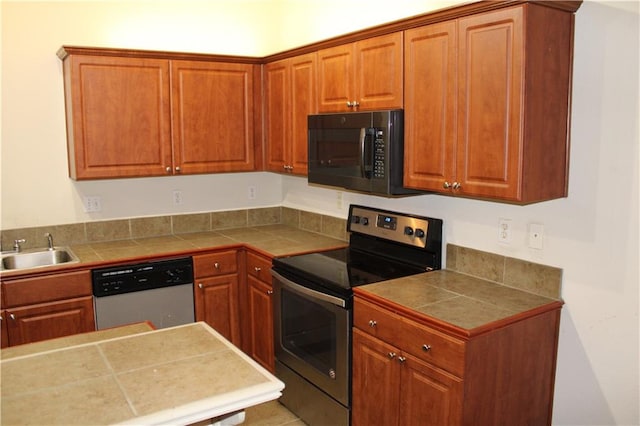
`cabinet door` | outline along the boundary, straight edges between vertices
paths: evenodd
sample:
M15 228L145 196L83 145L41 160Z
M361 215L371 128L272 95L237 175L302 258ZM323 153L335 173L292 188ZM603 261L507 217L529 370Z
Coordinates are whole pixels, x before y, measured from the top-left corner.
M290 118L291 122L290 141L291 151L290 164L292 167L291 172L297 175L307 175L308 171L308 122L307 115L317 113L316 76L316 53L291 58L291 99L290 103L292 108Z
M69 300L32 305L16 308L6 309L6 316L9 345L15 345L29 343L86 332L95 331L93 300L90 296Z
M67 103L67 133L68 139L69 173L73 180L122 177L154 176L167 174L166 168L171 166L171 139L169 65L167 60L73 55L65 63L65 88Z
M274 348L273 325L273 302L272 297L273 291L270 284L256 279L250 275L247 277L250 330L249 343L249 355L269 371L274 372Z
M405 38L405 117L404 186L431 191L450 191L443 186L455 176L456 108L456 23L452 21L417 28L405 32Z
M357 109L364 110L403 108L403 35L401 31L391 34L372 38L357 42L355 46L354 76L355 88L355 98L350 99L359 103Z
M452 426L461 424L462 414L462 379L446 373L410 355L403 353L400 371L401 378L399 416L398 424L403 425L415 424L418 419L420 424L426 426L438 426L445 425Z
M416 420L406 423L399 423L398 414L400 396L400 363L396 360L400 350L354 328L353 333L352 399L352 422L353 426L366 425L403 425L414 424Z
M282 173L287 171L286 167L289 163L290 143L290 108L291 93L289 89L290 79L290 69L287 59L265 65L265 106L264 110L266 146L266 170Z
M249 64L222 63L201 61L171 61L172 103L172 130L174 149L174 163L181 173L198 173L244 171L255 170L253 138L253 76L254 66Z
M456 179L461 185L460 191L465 194L498 198L515 199L520 196L520 163L522 144L521 125L524 119L522 114L523 74L523 31L522 8L518 7L486 13L461 19L458 24L458 87L459 91L458 108L458 134Z
M318 51L318 108L319 112L332 112L349 111L352 109L347 105L355 100L355 88L353 66L354 48L353 44L346 44Z
M195 294L195 313L196 321L204 321L237 346L240 342L239 317L238 310L238 279L236 275L225 275L221 276L196 279Z

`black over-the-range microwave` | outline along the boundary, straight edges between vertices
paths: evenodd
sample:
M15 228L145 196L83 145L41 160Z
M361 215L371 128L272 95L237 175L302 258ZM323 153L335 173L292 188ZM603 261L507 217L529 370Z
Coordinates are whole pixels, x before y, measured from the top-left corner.
M333 186L380 195L398 195L420 193L403 187L403 159L404 153L403 110L385 110L384 111L354 112L308 115L308 179L309 183Z

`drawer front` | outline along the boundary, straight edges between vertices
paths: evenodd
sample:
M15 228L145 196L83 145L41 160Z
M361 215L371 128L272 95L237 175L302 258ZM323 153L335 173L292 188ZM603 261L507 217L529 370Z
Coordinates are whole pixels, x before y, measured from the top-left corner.
M196 278L229 274L237 272L237 250L226 250L203 255L193 256L194 268L194 274Z
M8 280L2 283L3 296L5 304L4 308L8 308L31 304L44 303L52 301L92 295L91 272L88 270L84 271L54 274L29 278L24 278L12 280Z
M271 259L256 254L248 250L247 255L247 274L267 283L271 283L271 275L270 271L272 263Z
M411 320L402 317L385 309L369 303L356 297L354 304L354 325L360 329L421 359L461 377L464 371L464 356L465 346L464 342Z

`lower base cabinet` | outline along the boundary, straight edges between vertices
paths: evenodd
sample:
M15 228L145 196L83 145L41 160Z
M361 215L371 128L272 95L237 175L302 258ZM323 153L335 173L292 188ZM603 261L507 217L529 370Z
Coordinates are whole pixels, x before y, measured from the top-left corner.
M270 273L271 259L249 251L247 251L247 275L245 305L243 350L270 372L275 372L274 355L273 310L273 292Z
M411 318L390 308L356 295L354 305L353 357L353 397L352 426L431 425L435 426L474 425L551 425L553 394L560 314L560 308L555 307L532 314L517 316L483 332L471 333L467 336L454 335L429 326L431 320L418 314Z
M27 278L6 279L2 283L3 303L2 316L2 347L31 343L54 338L62 337L96 330L95 322L90 271L82 271L34 276Z

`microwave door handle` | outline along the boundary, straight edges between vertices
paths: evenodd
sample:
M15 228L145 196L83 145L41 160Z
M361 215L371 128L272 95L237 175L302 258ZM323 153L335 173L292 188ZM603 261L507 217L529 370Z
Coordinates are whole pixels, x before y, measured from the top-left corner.
M359 153L360 155L360 165L361 175L363 178L367 176L366 175L365 165L366 167L365 160L366 151L365 146L366 141L367 129L365 128L361 128L360 131L359 147L360 151Z

